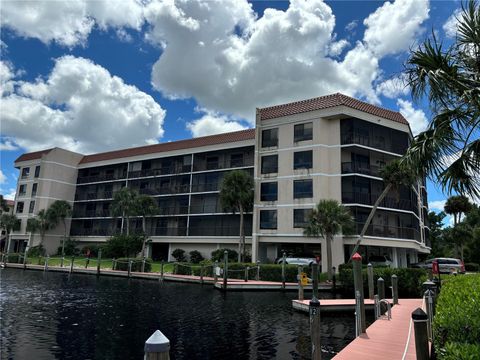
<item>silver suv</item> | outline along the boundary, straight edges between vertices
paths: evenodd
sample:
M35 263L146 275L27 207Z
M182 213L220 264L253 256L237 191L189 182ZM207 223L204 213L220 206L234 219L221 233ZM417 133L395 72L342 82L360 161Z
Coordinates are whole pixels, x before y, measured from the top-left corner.
M453 274L457 273L464 274L465 272L465 267L463 261L459 259L453 258L435 258L424 261L424 263L418 263L411 266L416 267L424 268L430 270L432 269L434 260L437 260L439 266L439 270L441 274Z
M309 258L291 257L286 257L285 260L286 264L292 265L296 265L309 266L317 260L314 258ZM277 261L278 264L282 264L283 260L283 258L279 258Z

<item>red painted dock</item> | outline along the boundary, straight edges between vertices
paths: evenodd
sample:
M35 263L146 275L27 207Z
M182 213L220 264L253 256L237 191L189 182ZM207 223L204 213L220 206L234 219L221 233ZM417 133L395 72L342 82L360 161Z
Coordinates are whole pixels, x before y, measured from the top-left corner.
M336 360L364 360L362 359L375 360L395 359L404 360L416 360L413 324L411 321L411 314L417 307L422 307L423 299L400 299L399 304L392 307L392 319L388 321L385 317L375 321L372 325L367 328L367 332L354 340L333 358ZM320 300L321 302L327 300Z
M320 307L322 311L346 311L355 310L355 299L320 299ZM294 309L299 311L309 313L309 304L310 300L292 300L292 305ZM374 300L365 299L365 309L374 309ZM393 303L392 299L386 299L391 303Z

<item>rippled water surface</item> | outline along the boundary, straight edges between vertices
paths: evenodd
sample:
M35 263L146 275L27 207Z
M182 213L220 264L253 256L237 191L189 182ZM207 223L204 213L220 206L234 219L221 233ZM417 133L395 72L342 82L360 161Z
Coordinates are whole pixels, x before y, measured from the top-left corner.
M208 285L184 284L106 277L98 277L78 274L48 273L3 268L0 272L1 280L1 329L1 359L143 359L144 341L158 328L171 340L171 359L310 359L310 343L308 315L292 311L291 302L296 293L268 292L233 292L225 295ZM353 339L354 331L353 314L335 315L322 315L322 349L325 359L329 359Z

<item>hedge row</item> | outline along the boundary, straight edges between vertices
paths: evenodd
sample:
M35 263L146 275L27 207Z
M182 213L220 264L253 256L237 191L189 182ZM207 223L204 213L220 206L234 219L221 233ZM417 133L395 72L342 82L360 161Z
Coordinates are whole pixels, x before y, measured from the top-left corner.
M141 272L142 270L142 265L143 259L141 258L119 258L117 259L116 260L116 264L115 269L117 270L128 271L128 264L131 259L132 261L132 266L131 271L136 272ZM151 270L153 260L149 258L145 260L145 267L144 271L146 272L150 272Z
M249 272L249 279L254 279L256 276L256 264L250 263L229 263L228 268L228 277L236 279L244 279L245 275L244 269L248 266L251 268ZM260 280L282 282L282 265L278 264L260 264ZM193 275L200 276L201 265L193 265L189 263L174 263L174 274L187 275ZM285 274L286 282L297 282L298 269L298 265L285 265ZM212 276L212 271L211 263L205 262L203 263L204 269L204 276ZM311 271L310 267L304 267L303 271L307 273L307 276L311 277ZM223 264L219 262L219 266L223 269Z
M479 272L480 270L480 265L477 263L465 263L465 270L471 272Z
M436 306L436 313L433 326L434 332L434 343L440 360L457 360L480 359L480 318L479 314L480 294L480 274L450 277L443 285Z
M425 269L415 268L400 268L378 267L373 267L375 292L376 294L377 292L376 286L378 278L382 277L385 281L386 297L390 297L391 294L389 288L391 285L391 277L394 273L398 278L398 284L399 296L404 298L417 297L422 297L422 283L427 280L427 274ZM354 287L352 264L344 264L339 266L339 279L345 292L353 295ZM362 267L364 293L368 295L368 284L367 269L366 267Z
M23 263L23 254L17 253L8 253L10 254L5 254L5 258L6 262L13 263Z

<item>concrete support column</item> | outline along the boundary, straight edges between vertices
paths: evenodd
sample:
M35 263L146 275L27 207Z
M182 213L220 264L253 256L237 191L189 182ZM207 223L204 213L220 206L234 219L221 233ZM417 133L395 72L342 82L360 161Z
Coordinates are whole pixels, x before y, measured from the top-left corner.
M252 242L251 249L252 261L254 264L258 260L258 238L256 234L252 233ZM254 227L253 230L255 229Z
M392 248L392 259L394 269L399 267L398 258L398 249L396 248Z

